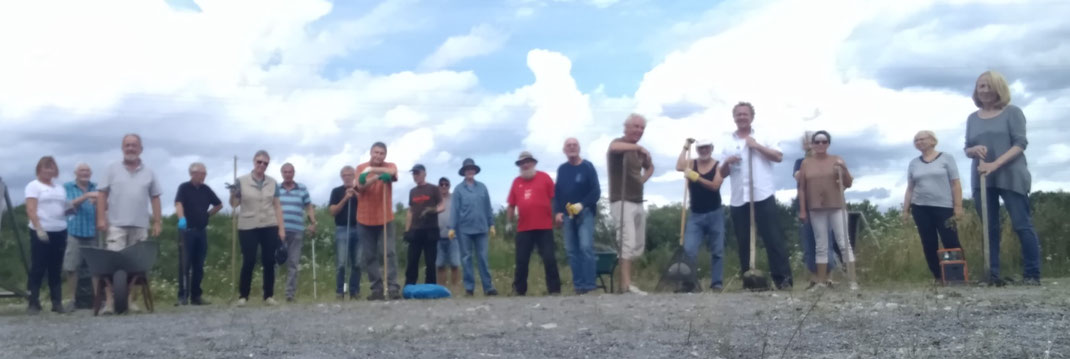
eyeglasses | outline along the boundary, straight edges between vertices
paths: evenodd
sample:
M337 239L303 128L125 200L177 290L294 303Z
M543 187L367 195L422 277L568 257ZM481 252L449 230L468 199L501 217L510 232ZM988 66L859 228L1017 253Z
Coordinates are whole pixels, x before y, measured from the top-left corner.
M449 187L449 183L440 183L439 186L442 187Z
M830 143L829 141L825 140L818 140L811 142L816 145L826 145Z
M269 163L269 161L260 160L256 160L255 163L258 165L262 165L267 166Z

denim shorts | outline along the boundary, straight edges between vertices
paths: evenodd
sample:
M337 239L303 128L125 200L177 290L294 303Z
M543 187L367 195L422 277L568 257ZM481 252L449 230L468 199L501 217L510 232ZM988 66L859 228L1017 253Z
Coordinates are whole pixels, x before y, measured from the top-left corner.
M451 240L447 238L440 238L437 244L437 250L436 267L441 268L448 266L455 268L459 267L461 262L460 248L458 239Z

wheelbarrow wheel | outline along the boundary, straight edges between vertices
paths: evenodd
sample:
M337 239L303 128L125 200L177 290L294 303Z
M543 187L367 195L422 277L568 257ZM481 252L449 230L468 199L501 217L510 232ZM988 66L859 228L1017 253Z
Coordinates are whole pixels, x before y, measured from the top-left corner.
M112 277L112 285L114 304L114 309L116 314L126 313L128 307L129 291L128 274L122 270L117 270Z

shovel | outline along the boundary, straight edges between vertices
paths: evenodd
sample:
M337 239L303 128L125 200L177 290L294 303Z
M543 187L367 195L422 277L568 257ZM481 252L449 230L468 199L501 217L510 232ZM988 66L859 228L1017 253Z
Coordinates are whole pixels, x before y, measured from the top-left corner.
M984 274L984 281L991 285L999 285L999 278L993 278L991 274L990 261L990 243L989 222L987 192L987 182L986 180L987 174L979 173L980 188L981 213L982 231L982 255Z
M750 226L749 230L750 244L749 269L743 275L743 288L753 291L763 291L769 289L769 281L765 274L756 268L756 243L757 233L755 211L753 176L753 151L748 147L748 169L749 189L750 193L749 197L749 222Z

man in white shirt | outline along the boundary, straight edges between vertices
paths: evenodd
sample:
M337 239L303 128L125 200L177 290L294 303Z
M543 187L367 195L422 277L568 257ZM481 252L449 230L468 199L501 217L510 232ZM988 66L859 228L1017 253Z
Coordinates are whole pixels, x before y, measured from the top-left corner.
M731 192L731 215L739 248L741 274L749 270L750 243L749 230L750 224L749 201L754 201L757 229L766 249L772 280L778 289L790 290L793 284L791 270L782 232L778 224L773 171L773 165L782 161L783 155L775 142L757 138L751 125L754 117L754 108L750 103L741 102L733 107L733 116L737 129L726 146L722 146L723 156L722 172L730 178ZM753 181L753 195L750 193ZM749 172L753 166L753 175Z

